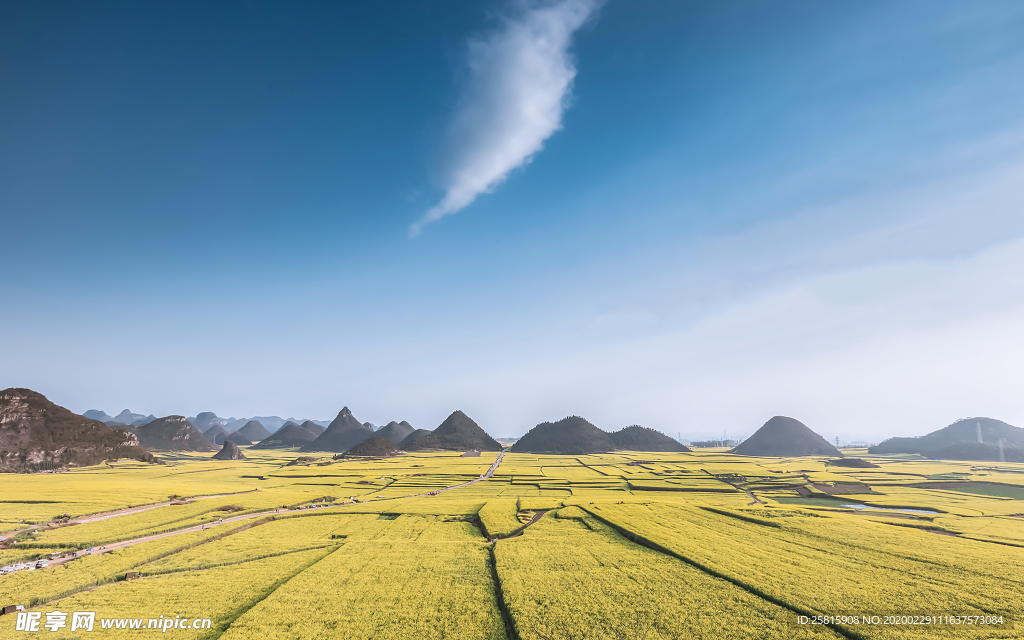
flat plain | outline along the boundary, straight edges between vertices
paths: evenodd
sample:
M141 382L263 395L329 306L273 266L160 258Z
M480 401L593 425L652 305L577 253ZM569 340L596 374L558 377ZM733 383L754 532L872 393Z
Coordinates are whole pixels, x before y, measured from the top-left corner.
M831 466L825 458L752 458L709 449L686 453L625 452L582 456L549 456L506 453L491 478L482 478L496 456L462 457L457 453L410 453L382 459L320 459L294 465L298 451L245 449L246 460L217 462L204 455L162 453L163 466L123 461L54 474L4 475L0 480L0 565L80 552L49 567L0 575L0 606L22 604L31 612L96 612L96 629L85 636L66 625L46 637L135 637L153 630L100 629L101 619L211 619L209 628L167 630L180 638L461 638L543 640L558 638L1016 638L1024 609L1024 464L933 461L910 455L874 456L852 449L844 453L878 465L865 468ZM0 637L17 637L15 615L0 616ZM942 624L912 624L907 617L944 616Z

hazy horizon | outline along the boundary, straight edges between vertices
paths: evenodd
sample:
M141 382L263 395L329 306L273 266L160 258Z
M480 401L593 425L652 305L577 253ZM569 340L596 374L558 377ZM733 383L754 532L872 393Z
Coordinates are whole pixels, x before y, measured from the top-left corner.
M609 431L636 423L685 437L750 435L774 414L795 417L832 442L923 435L965 417L986 416L1024 427L1024 215L1024 4L1009 2L711 3L486 0L462 5L409 2L401 8L316 2L300 5L123 4L9 5L0 11L1 84L0 218L4 240L1 387L27 387L74 411L131 409L148 415L303 416L329 421L346 404L362 422L405 421L431 429L459 408L494 436L515 438L541 422L578 414Z

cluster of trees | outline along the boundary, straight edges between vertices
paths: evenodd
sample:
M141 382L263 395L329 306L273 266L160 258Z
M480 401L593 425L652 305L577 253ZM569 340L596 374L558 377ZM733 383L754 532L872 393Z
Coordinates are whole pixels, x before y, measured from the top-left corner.
M728 447L734 447L741 443L739 440L729 439L717 439L713 440L708 440L692 441L689 446L693 448Z

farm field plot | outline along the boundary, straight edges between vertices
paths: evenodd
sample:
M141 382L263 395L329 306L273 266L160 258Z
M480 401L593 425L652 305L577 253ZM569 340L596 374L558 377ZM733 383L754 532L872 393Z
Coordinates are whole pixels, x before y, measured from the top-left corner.
M244 482L226 482L207 476L202 480L210 480L208 484L184 481L169 473L166 467L158 469L123 465L100 471L76 470L63 474L59 484L40 475L10 474L2 480L4 489L0 503L0 526L6 529L21 520L31 523L42 523L66 512L73 517L168 501L169 495L193 496L200 495L233 494L255 490L256 486L251 480ZM133 488L127 493L122 484L126 476L132 476Z
M174 636L186 638L211 638L223 630L237 614L248 609L294 573L326 555L325 550L313 550L200 571L185 571L107 584L96 589L51 603L47 609L65 612L83 611L94 612L97 619L140 619L143 627L152 619L168 618L211 619L210 629L173 629ZM70 632L70 626L55 632L46 631L46 637L61 638L79 638L97 635L107 638L136 638L143 634L170 633L145 629L101 629L102 622L97 622L93 632L83 636L81 631Z
M926 510L931 509L966 516L980 516L1013 515L1021 513L1022 502L1008 498L992 497L942 489L929 489L906 487L877 487L876 490L884 494L883 496L872 496L867 499L861 497L866 504L878 506L899 506Z
M465 523L448 523L428 518L402 516L367 540L349 540L335 552L308 569L236 620L222 637L226 640L305 638L312 640L334 638L441 638L498 639L506 636L494 593L486 545L476 529Z
M147 542L97 555L89 555L62 565L27 572L23 571L4 576L0 580L0 601L25 603L42 602L83 589L90 586L114 580L121 574L145 563L224 534L231 529L212 529L205 531L186 533Z
M58 546L97 546L118 541L157 534L193 526L213 523L226 516L270 511L283 507L300 505L324 496L325 492L321 488L298 485L293 487L274 488L237 495L197 500L184 504L158 507L135 513L41 530L33 539L34 544Z
M338 540L349 532L354 524L360 529L368 517L357 515L312 515L286 517L254 526L248 529L141 566L139 570L145 575L190 569L200 569L209 566L229 564L285 553L340 544ZM336 534L339 538L331 538Z
M933 519L933 523L946 529L960 534L967 538L1024 546L1024 518L1004 517L970 517L940 516Z
M992 484L956 483L962 486L946 485L942 485L942 488L952 491L990 497L996 497L1007 498L1015 500L1024 500L1024 486L1005 484Z
M656 508L642 505L594 505L585 507L592 513L697 565L798 610L829 615L862 611L879 613L946 611L977 615L995 611L1017 618L1024 610L1018 594L1024 585L1016 569L1024 560L1024 549L953 538L907 527L888 526L874 521L805 516L797 511L777 511L777 526L768 526L689 506ZM863 628L855 631L869 638L919 637L902 628L876 628L867 633ZM975 629L975 637L1005 637L1005 630ZM957 637L955 628L933 629L934 637Z
M39 558L47 557L50 552L61 551L53 548L45 548L29 547L21 548L13 547L6 549L0 550L0 566L4 566L15 563L28 561L30 560L34 561Z
M839 614L858 609L1024 614L1019 595L1024 589L1024 500L1016 499L1024 465L944 463L911 457L872 458L879 468L847 469L826 466L823 459L740 458L713 451L556 456L507 454L491 479L479 479L494 459L422 452L383 459L333 459L331 454L246 449L249 460L216 462L201 454L169 454L167 466L120 462L55 474L5 476L0 528L10 531L69 512L85 522L20 533L0 550L0 560L15 561L122 540L132 545L44 569L0 575L0 605L23 604L41 612L91 606L112 616L199 615L192 605L200 602L214 623L204 634L175 630L178 636L206 638L506 638L506 621L525 640L537 640L555 628L607 638L634 630L637 611L654 624L647 638L704 637L836 637L833 629L792 627L797 612ZM841 630L865 638L1013 638L1015 630L930 628L925 635L903 628ZM831 497L801 497L793 487L807 483L865 483L873 493ZM849 509L857 503L932 511L928 514ZM15 617L0 617L0 637L7 638ZM98 631L84 637L126 637L131 631ZM139 504L147 508L118 515L108 512ZM523 530L534 513L550 512ZM122 581L128 571L140 573L138 580ZM135 542L154 533L167 537ZM168 504L175 495L186 503Z
M524 526L518 519L519 499L495 499L487 502L477 514L488 536L495 537L507 537Z
M521 536L495 544L498 576L520 639L537 640L547 637L617 637L746 639L755 637L802 638L841 638L826 627L800 630L787 627L790 612L676 559L636 545L591 518L582 519L544 517Z

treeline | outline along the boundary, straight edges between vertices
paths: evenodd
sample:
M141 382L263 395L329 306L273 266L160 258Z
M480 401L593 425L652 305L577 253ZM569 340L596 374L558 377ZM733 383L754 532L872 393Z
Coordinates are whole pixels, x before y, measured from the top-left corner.
M708 440L692 441L689 447L700 448L725 447L734 447L741 443L739 440L728 439L724 440L720 439Z

